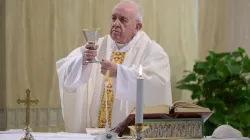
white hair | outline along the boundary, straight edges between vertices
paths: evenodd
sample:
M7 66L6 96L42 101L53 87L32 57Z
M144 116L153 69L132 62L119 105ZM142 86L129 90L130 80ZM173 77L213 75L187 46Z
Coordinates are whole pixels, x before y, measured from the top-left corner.
M135 4L136 8L137 16L137 20L140 22L142 22L143 12L139 5L135 2L132 0L120 0L120 1L117 5L121 3L125 3L126 2L130 3Z

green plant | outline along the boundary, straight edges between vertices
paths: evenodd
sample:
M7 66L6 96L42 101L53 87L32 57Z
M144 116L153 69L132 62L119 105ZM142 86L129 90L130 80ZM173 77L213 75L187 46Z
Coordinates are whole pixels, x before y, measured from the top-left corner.
M201 106L209 108L214 111L213 115L205 122L205 135L211 135L215 129L219 126L227 123L233 127L241 131L244 136L250 136L250 75L249 77L250 69L250 60L243 48L238 48L235 52L216 53L213 51L209 51L209 55L207 56L205 61L197 61L194 66L192 71L185 71L186 75L183 79L177 82L177 88L185 90L188 90L192 92L191 97L195 102L194 103Z

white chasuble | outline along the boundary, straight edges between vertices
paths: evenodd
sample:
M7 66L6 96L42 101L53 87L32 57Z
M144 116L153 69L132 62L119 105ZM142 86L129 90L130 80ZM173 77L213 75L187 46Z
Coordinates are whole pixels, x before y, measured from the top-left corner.
M112 77L112 86L114 94L114 99L112 111L111 127L114 127L126 118L129 112L135 107L136 95L136 83L138 75L138 70L140 65L142 66L144 81L144 106L152 106L162 104L172 105L172 99L170 79L170 67L168 55L164 51L160 45L150 39L144 31L139 31L135 37L126 45L122 49L118 50L114 42L109 35L99 39L97 44L99 45L97 57L100 60L104 59L109 60L112 52L113 51L127 52L123 63L117 65L117 78ZM59 86L62 110L65 127L67 132L86 132L84 128L91 127L98 127L98 121L99 109L104 88L105 81L105 77L100 73L101 69L100 63L91 63L87 65L82 65L83 56L82 53L85 46L82 46L71 52L68 56L57 61L56 65L59 81Z

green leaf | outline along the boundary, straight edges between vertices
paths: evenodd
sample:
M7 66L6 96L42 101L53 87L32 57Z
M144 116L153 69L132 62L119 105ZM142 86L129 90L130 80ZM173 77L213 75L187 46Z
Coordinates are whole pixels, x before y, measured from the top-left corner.
M239 64L230 64L226 65L231 75L239 75L240 74L242 70L242 66Z
M202 90L198 90L194 92L193 93L191 96L192 99L200 99L201 95L202 97L203 91Z
M205 74L208 68L208 64L205 62L196 62L196 64L194 66L194 72L198 73L199 74Z
M209 104L216 105L220 105L220 106L222 109L225 105L223 101L217 98L207 98L204 102L204 104Z
M214 112L216 113L213 113L209 119L210 122L216 125L220 125L225 124L225 122L224 115L219 112Z
M232 52L232 56L236 57L234 58L243 57L243 54L240 52Z
M225 120L228 121L233 121L237 120L237 116L234 115L236 114L226 114L225 116Z
M236 58L235 58L231 55L227 55L229 56L225 56L223 59L223 62L228 65L230 64L234 64L237 63Z
M219 59L220 59L228 55L230 55L230 53L228 52L223 52L225 53L220 53L216 54L216 58Z
M213 74L207 75L204 77L205 82L218 81L219 81L222 79L219 77L214 73Z
M238 108L242 111L240 112L244 112L242 113L250 111L250 105L247 101L246 103L240 104L240 108Z
M218 62L216 65L217 73L221 78L225 78L229 75L229 71L226 65L222 62Z
M230 120L226 120L226 121L228 124L229 125L230 125L235 128L240 128L241 126L238 121L239 120L234 121Z
M212 73L214 74L206 75L204 77L204 82L203 86L205 89L209 89L209 90L218 88L222 88L221 86L223 85L221 85L225 80L225 78L221 78L217 75L215 74L217 73Z
M238 48L238 52L243 53L245 53L245 50L243 48L239 47Z
M239 119L241 123L245 125L246 128L248 124L249 126L250 124L250 112L242 112L239 114L237 114L237 116Z
M207 136L211 136L213 132L215 129L216 128L218 127L218 124L214 124L209 121L209 118L204 124L204 135Z
M246 56L242 59L243 71L244 72L249 73L250 71L250 58L249 60L248 56Z
M186 70L182 71L185 73L192 73L192 71Z
M200 86L195 84L181 84L176 87L176 88L181 89L190 90L191 91L195 91L200 89Z
M245 98L248 93L248 91L246 90L237 90L239 91L235 91L234 94L234 95L236 99L240 99Z
M215 52L210 50L209 52L209 56L213 59L216 58L216 53Z
M208 56L206 58L207 61L210 61L214 59L215 57L216 59L216 55L215 52L210 50L208 53Z
M197 78L195 73L191 73L188 75L182 80L178 82L177 83L177 84L182 83L188 83L192 81L196 81L196 77Z
M215 96L218 97L223 96L223 94L225 91L223 90L226 90L222 88L218 88L214 90Z

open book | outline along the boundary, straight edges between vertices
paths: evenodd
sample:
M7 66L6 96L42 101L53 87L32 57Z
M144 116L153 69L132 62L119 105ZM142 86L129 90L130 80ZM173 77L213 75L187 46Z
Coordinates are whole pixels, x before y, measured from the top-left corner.
M176 118L202 118L204 122L212 115L212 111L208 108L203 107L187 102L182 101L178 101L174 103L170 109L170 110L169 114L174 116Z
M212 115L212 111L208 108L202 107L188 102L182 101L176 101L172 106L168 105L160 105L148 107L144 107L143 111L144 113L143 118L146 119L165 119L184 118L202 118L204 122ZM121 133L127 126L134 125L134 121L136 110L137 109L133 109L129 116L122 122L116 127L111 130L112 131L116 133Z
M148 118L152 118L156 117L157 120L157 116L160 118L199 118L203 118L204 121L206 121L208 117L212 114L212 111L208 108L202 107L188 102L182 101L176 101L172 106L166 105L158 105L156 106L146 107L143 109L144 113L144 119L146 116L146 120ZM135 115L136 111L136 109L133 109L130 115L133 116Z

